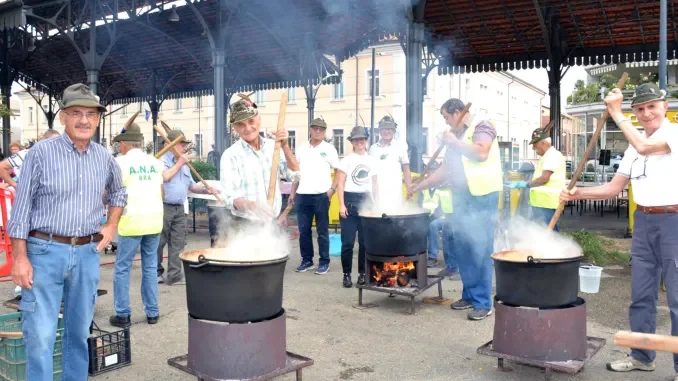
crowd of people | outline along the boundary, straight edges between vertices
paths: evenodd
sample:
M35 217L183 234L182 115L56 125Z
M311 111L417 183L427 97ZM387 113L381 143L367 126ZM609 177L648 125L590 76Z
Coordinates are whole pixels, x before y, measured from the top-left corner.
M462 297L450 305L453 310L468 310L468 320L483 320L492 314L492 255L500 194L504 189L529 188L532 217L547 224L560 203L578 199L603 199L617 194L631 181L638 206L633 241L631 328L637 332L654 333L658 286L661 275L667 284L674 336L678 334L678 307L675 239L678 208L675 177L662 175L678 164L671 151L678 148L678 130L665 119L667 107L664 93L652 84L639 86L631 106L645 132L640 135L621 111L622 94L615 88L605 100L611 116L631 143L613 181L605 186L565 190L565 158L551 144L548 130L535 129L530 143L541 158L530 181L504 182L496 129L488 120L472 121L461 100L453 98L441 105L441 116L451 128L440 137L446 148L442 163L432 162L420 181L412 181L407 143L395 138L398 124L389 114L378 123L379 140L368 148L369 129L355 125L348 137L353 152L340 159L335 147L325 141L328 124L320 117L310 123L310 140L292 153L285 130L276 131L271 140L262 135L258 105L244 95L232 105L229 123L240 138L220 156L220 190L195 183L187 165L187 142L180 131L169 131L168 140L181 142L158 159L142 151L143 135L138 125L133 122L115 138L122 154L114 158L106 147L90 142L105 108L87 86L78 83L65 89L58 114L64 133L49 132L29 150L16 149L11 156L0 163L0 176L8 187L16 189L16 199L7 228L14 256L12 278L21 291L20 309L23 313L23 336L26 348L26 380L52 379L52 354L58 320L63 303L63 379L86 380L88 371L87 340L96 302L99 277L99 253L117 236L112 325L127 328L131 323L129 292L131 266L138 249L141 253L142 282L141 293L148 325L159 322L158 283L174 286L184 283L179 256L186 242L186 205L188 193L217 194L224 200L210 202L210 243L213 248L242 229L263 224L280 215L283 203L280 187L275 186L272 206L267 202L275 143L281 144L277 178L294 181L288 202L296 207L300 232L299 243L301 261L295 272L329 273L329 210L332 197L337 194L340 214L342 286L352 287L354 248L358 239L358 284L365 284L365 248L360 212L368 208L386 209L406 203L404 196L421 195L421 205L430 211L428 267L437 267L441 235L445 268L439 274L462 279ZM634 349L628 358L607 364L612 371L654 370L654 352ZM314 221L317 234L318 257L316 268L312 229ZM163 266L164 246L168 246L167 272ZM107 206L107 218L101 221ZM678 355L674 362L678 373Z

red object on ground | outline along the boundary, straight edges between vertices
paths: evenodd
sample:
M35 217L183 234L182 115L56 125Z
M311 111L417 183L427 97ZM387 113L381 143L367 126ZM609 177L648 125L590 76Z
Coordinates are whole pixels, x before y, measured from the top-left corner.
M0 268L0 277L5 277L11 275L13 262L12 257L12 250L10 237L8 235L6 229L10 214L10 211L15 199L15 191L12 189L0 190L0 213L2 224L0 227L0 250L5 252L6 261Z

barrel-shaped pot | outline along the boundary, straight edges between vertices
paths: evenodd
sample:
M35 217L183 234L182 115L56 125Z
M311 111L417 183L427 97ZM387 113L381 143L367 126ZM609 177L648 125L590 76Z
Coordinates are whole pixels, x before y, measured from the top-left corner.
M218 251L224 249L207 249L181 253L186 279L186 292L188 313L195 318L215 321L235 323L254 322L269 319L282 311L284 269L289 258L288 254L278 259L248 262L235 262L213 259L219 258Z
M430 222L429 218L430 212L421 208L421 212L399 215L392 215L382 214L381 216L361 215L361 220L366 251L370 254L381 256L411 256L427 251L428 226Z
M507 305L540 308L557 308L575 303L578 299L579 283L579 266L584 257L579 255L568 258L543 259L529 253L522 253L515 251L503 251L492 255L494 263L496 282L496 298Z

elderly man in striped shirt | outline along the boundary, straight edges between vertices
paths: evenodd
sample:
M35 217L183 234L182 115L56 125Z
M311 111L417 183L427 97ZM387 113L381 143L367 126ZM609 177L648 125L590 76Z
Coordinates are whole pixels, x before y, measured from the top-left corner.
M76 381L88 379L88 347L87 340L96 302L100 260L98 252L107 246L114 234L127 197L122 181L120 168L112 156L103 146L90 142L102 113L106 110L86 85L76 84L66 89L60 102L59 120L65 127L65 133L59 137L38 142L28 153L22 167L21 180L18 185L14 212L8 224L8 233L11 238L14 260L12 274L14 283L23 288L22 297L19 307L23 314L23 335L25 346L27 380L53 380L53 354L62 299L64 303L62 345L62 379ZM108 222L102 226L101 221L104 210L102 195L106 191L109 207Z
M288 144L288 131L276 132L276 140L266 139L260 135L261 121L256 104L244 95L239 94L242 99L233 104L231 113L230 122L240 139L227 149L222 156L220 164L220 177L223 187L224 202L231 215L226 234L231 235L248 226L272 219L280 213L282 202L280 187L275 187L274 203L272 209L266 204L273 158L275 141L280 141L282 153L279 164L279 177L293 180L298 177L299 165Z

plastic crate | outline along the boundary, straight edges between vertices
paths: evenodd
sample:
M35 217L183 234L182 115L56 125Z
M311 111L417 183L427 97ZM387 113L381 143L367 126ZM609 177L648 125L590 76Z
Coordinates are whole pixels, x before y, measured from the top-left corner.
M89 361L89 374L93 376L116 369L122 368L131 364L131 351L130 332L129 327L118 331L110 332L99 329L95 322L90 329L91 333L88 339Z
M0 338L0 380L5 381L25 381L26 366L24 338ZM53 369L54 375L53 379L57 381L61 380L62 368L62 341L64 326L63 319L59 317L53 355ZM22 332L22 312L17 312L0 315L0 331L5 332Z

